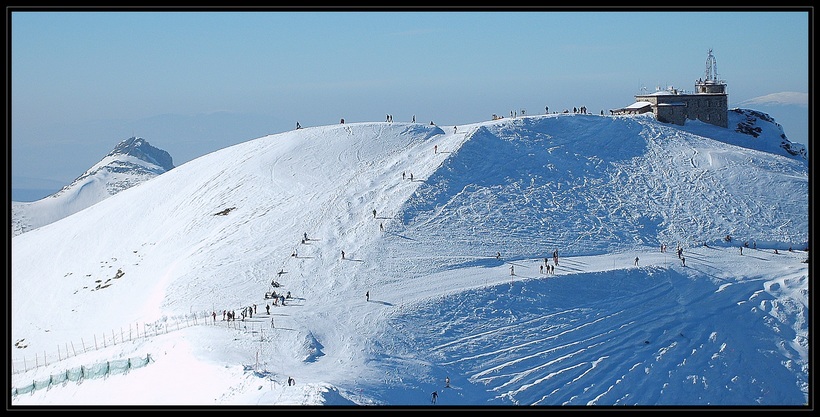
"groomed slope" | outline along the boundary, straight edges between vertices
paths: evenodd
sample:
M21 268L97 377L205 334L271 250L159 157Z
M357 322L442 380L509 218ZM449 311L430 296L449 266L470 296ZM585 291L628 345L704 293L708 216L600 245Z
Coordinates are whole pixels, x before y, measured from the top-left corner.
M404 205L380 250L396 257L432 253L441 257L435 263L423 266L422 270L431 270L441 265L469 264L472 259L500 252L506 256L527 258L550 257L554 249L563 254L584 255L627 251L639 247L723 245L725 236L732 235L735 246L743 242L782 249L807 247L808 238L807 166L799 160L738 147L685 132L647 117L615 119L589 115L565 115L557 117L531 117L474 127L464 145L447 156L447 160L425 181ZM776 187L778 195L795 196L787 199L771 198Z

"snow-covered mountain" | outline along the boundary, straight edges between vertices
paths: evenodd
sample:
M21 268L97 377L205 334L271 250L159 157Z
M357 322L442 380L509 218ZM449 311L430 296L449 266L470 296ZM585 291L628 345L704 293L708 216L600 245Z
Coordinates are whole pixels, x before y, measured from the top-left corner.
M121 142L107 155L83 174L54 194L35 202L12 202L12 235L15 236L53 222L82 210L122 191L132 187L174 168L172 157L166 151L153 147L143 138L132 137Z
M802 406L809 401L808 244L809 240L808 161L794 146L783 147L782 129L752 112L732 111L729 130L695 121L682 126L659 123L649 114L634 116L560 114L520 117L453 126L378 122L311 127L258 138L202 156L65 218L12 238L10 323L13 405L430 405L433 390L440 405L608 406L649 405ZM130 358L150 358L144 368L93 378L112 363ZM256 309L254 316L227 322L222 314ZM266 297L273 291L292 295L283 306ZM78 375L91 371L80 385L66 374Z

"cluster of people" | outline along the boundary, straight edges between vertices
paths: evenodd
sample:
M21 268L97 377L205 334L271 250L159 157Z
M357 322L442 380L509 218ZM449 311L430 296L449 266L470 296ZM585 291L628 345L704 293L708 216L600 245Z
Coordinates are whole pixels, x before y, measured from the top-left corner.
M541 274L554 275L554 265L550 265L546 262L546 258L545 261L545 265L541 265L540 268L540 272Z
M251 318L255 314L257 309L257 305L253 304L252 306L244 307L240 311L239 317L243 322L246 317ZM237 314L235 310L223 310L223 321L235 321L237 317ZM212 313L213 320L216 321L216 313L214 310Z

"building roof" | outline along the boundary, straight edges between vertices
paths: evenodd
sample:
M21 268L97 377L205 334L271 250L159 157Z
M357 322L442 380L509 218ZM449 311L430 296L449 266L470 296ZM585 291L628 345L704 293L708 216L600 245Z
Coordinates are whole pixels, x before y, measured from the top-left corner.
M652 105L652 103L644 101L636 101L636 102L625 107L624 109L640 109Z

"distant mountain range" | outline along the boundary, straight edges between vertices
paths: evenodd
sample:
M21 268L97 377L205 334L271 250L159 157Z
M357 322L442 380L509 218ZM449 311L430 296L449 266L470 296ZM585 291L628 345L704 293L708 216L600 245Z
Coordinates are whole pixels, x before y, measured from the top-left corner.
M12 202L12 235L15 236L51 223L89 207L102 200L155 177L174 168L172 157L168 152L152 146L143 138L132 137L121 142L108 154L97 163L69 184L54 194L35 202Z

